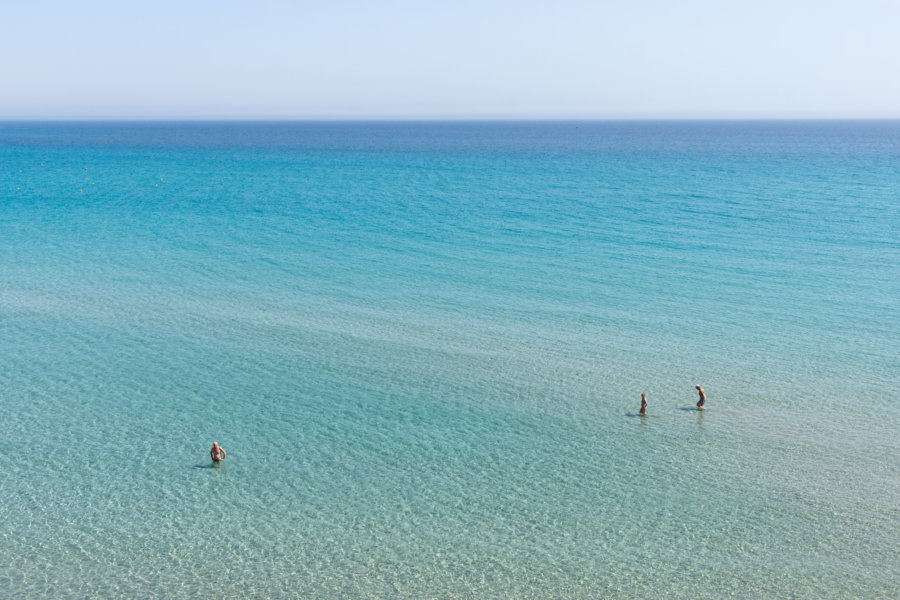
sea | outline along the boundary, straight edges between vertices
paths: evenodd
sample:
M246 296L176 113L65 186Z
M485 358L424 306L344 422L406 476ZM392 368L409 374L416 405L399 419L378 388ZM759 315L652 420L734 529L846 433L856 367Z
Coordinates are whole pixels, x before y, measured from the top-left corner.
M0 122L0 598L278 599L899 598L900 581L900 121L403 121L395 122ZM220 466L209 460L213 440L228 452ZM698 384L707 392L706 410L697 411ZM648 396L648 414L638 415L642 392Z

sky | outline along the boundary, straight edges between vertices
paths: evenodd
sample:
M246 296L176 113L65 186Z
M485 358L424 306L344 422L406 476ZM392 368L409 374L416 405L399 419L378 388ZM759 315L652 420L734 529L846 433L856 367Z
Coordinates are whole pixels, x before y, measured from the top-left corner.
M0 7L0 119L443 119L900 118L900 0L543 0L454 0L448 3L423 0L282 0L28 1L5 0Z

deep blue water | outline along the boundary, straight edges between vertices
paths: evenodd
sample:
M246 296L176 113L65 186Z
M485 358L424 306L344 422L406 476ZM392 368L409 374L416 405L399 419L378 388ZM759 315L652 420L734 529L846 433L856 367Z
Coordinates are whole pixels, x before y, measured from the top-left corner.
M900 422L900 121L828 122L181 123L0 123L0 595L5 597L628 598L887 598L895 595L900 573L898 426ZM215 438L230 452L224 467L211 469L207 451ZM694 410L698 382L709 394L708 411ZM649 397L649 415L637 416L642 391Z

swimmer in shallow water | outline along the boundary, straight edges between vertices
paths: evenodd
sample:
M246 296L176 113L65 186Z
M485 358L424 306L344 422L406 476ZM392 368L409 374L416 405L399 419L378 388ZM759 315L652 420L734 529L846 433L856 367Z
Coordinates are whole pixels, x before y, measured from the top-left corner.
M226 455L226 451L221 447L214 440L210 453L211 458L214 463L219 463L225 460Z
M648 404L646 397L646 396L643 392L641 395L641 401L640 414L645 415L647 410Z
M702 410L705 408L706 394L704 389L700 385L696 385L696 389L698 390L699 395L699 399L697 403L697 407Z

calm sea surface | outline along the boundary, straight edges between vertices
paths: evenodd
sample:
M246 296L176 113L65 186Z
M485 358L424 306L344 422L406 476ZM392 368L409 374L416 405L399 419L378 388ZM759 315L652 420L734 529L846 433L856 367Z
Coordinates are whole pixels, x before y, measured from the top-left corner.
M900 572L900 122L507 123L0 123L0 598L29 598L897 598ZM207 452L215 439L229 452L223 467L212 468ZM709 393L706 412L694 409L697 383ZM637 415L642 391L649 398L649 415Z

